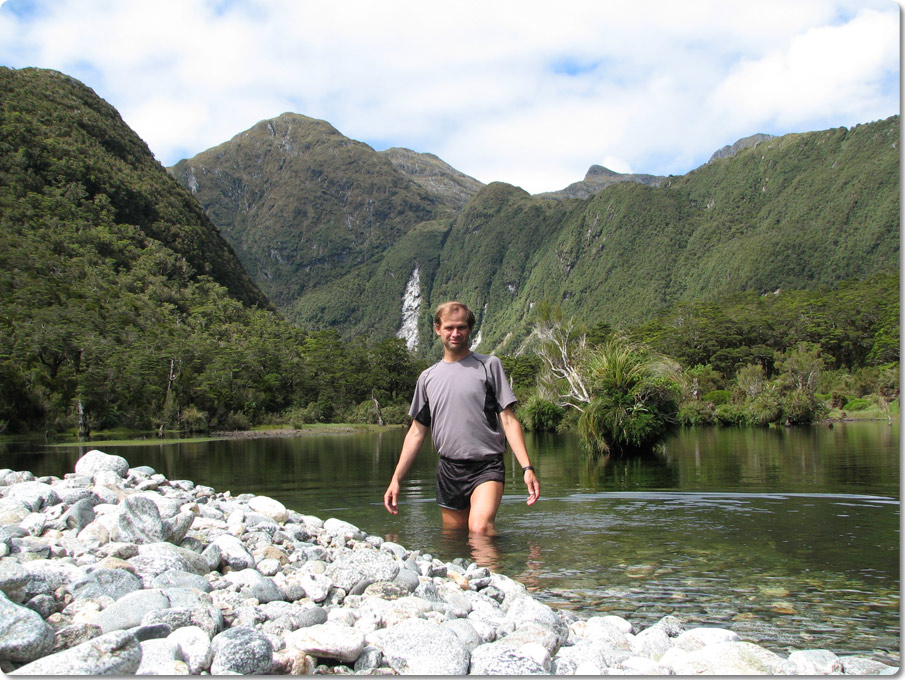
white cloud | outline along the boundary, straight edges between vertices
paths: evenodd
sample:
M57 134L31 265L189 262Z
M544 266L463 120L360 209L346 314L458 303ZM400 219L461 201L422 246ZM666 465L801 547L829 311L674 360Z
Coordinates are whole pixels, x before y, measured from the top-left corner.
M16 67L31 65L58 69L84 81L115 106L165 165L219 144L262 120L289 110L329 121L346 135L381 148L392 145L433 153L482 181L504 180L533 192L557 189L581 178L592 163L604 164L616 170L662 174L687 172L721 146L753 132L781 133L863 122L898 113L899 6L884 0L763 0L753 3L718 0L565 0L555 5L546 0L464 0L448 5L407 0L380 3L369 0L191 0L9 0L0 7L0 63Z
M884 91L881 87L886 79L898 70L899 36L898 25L879 12L867 10L845 24L813 28L795 37L781 49L772 51L759 58L741 61L733 68L714 95L713 102L715 109L740 121L776 121L777 125L796 128L815 117L859 121L875 113L883 104L898 100L898 91Z

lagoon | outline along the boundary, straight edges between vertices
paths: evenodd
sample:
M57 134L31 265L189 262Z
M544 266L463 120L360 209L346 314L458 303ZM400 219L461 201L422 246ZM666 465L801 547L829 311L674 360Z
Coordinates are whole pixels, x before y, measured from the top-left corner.
M540 502L526 507L521 476L513 457L507 457L507 486L497 523L499 537L471 543L465 535L442 531L433 492L436 453L426 445L404 484L399 516L390 516L382 507L382 495L396 462L404 431L393 428L378 432L106 446L99 444L62 447L23 442L0 443L0 466L56 477L72 471L77 458L92 447L124 456L132 466L150 465L171 479L189 479L222 491L268 495L303 513L346 520L367 532L447 560L466 556L525 583L542 601L584 617L612 612L644 628L669 613L695 624L730 628L746 639L785 655L792 649L826 648L838 654L865 654L898 666L900 642L900 463L899 423L851 422L800 428L760 429L715 428L679 430L657 451L643 457L588 459L571 435L528 435L528 445L543 488Z

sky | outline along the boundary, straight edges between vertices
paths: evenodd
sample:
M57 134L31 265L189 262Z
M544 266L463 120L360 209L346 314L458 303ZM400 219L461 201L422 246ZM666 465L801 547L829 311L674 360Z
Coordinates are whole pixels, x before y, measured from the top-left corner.
M777 135L855 125L883 119L900 112L900 6L893 0L463 0L452 2L403 0L0 0L0 66L53 68L82 81L112 105L166 167L222 143L260 122L288 111L326 120L343 134L379 150L397 146L434 154L480 182L504 181L534 193L558 190L582 178L593 163L624 173L684 174L708 161L715 150L757 132Z

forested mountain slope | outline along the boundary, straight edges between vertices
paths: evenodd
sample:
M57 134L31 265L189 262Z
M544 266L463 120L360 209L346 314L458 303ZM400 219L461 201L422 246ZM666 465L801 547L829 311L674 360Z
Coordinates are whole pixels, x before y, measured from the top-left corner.
M719 158L686 175L666 178L659 187L623 181L585 199L550 201L498 182L484 187L454 218L435 222L388 249L382 262L361 268L295 301L286 312L302 324L334 326L349 336L368 330L382 334L400 330L417 269L419 313L416 336L406 333L412 347L430 347L430 308L444 299L461 296L478 310L481 349L517 353L529 333L532 307L542 300L557 303L592 324L603 321L615 327L641 323L681 301L715 301L738 291L772 292L778 289L821 287L897 268L899 253L899 116L872 124L765 139L726 158Z
M85 86L60 73L45 70L0 68L0 430L51 430L79 425L84 430L120 423L143 427L176 425L188 404L234 411L236 398L243 404L255 377L235 351L244 349L245 326L257 325L254 337L282 332L266 298L245 273L234 253L192 197L159 164L142 141L123 122L116 111ZM265 364L265 352L258 348L253 357L256 372ZM241 387L231 376L240 375Z
M599 169L593 188L586 179L579 198L532 196L510 185L467 183L437 157L394 150L379 152L343 136L328 123L286 113L171 169L194 194L236 249L252 276L287 317L308 328L336 328L346 339L365 333L381 338L399 334L421 352L430 344L430 308L443 299L460 296L478 310L482 350L517 352L529 333L531 309L541 300L560 304L570 313L617 327L643 322L680 301L716 300L735 292L828 286L897 267L899 250L899 116L855 127L773 137L758 134L719 152L707 164L681 177L621 176Z
M427 159L417 155L404 159L399 153L381 154L362 143L346 138L327 122L289 113L258 124L217 147L178 163L170 171L191 191L237 251L246 269L279 308L291 307L294 301L380 255L418 223L452 214L463 201L462 190L451 192L447 185L432 187L424 181L443 172L439 162L429 174Z
M0 66L0 188L3 236L36 234L39 230L58 230L58 248L68 248L65 218L129 226L129 234L107 235L108 243L92 242L88 235L79 231L85 246L109 255L128 240L141 245L153 240L184 260L193 275L206 275L227 288L232 296L248 304L269 305L265 297L243 270L231 246L222 238L214 225L194 201L153 157L145 143L123 122L116 110L80 82L57 72L38 69L14 70ZM57 211L56 221L41 222L38 218Z

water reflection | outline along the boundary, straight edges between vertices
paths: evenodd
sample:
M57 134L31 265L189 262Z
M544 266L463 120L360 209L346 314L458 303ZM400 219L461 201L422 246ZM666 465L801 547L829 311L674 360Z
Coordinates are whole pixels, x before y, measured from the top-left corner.
M443 527L441 531L441 552L445 555L467 555L479 566L485 567L493 571L500 571L502 564L499 535L476 534L470 533L467 528L459 527Z

